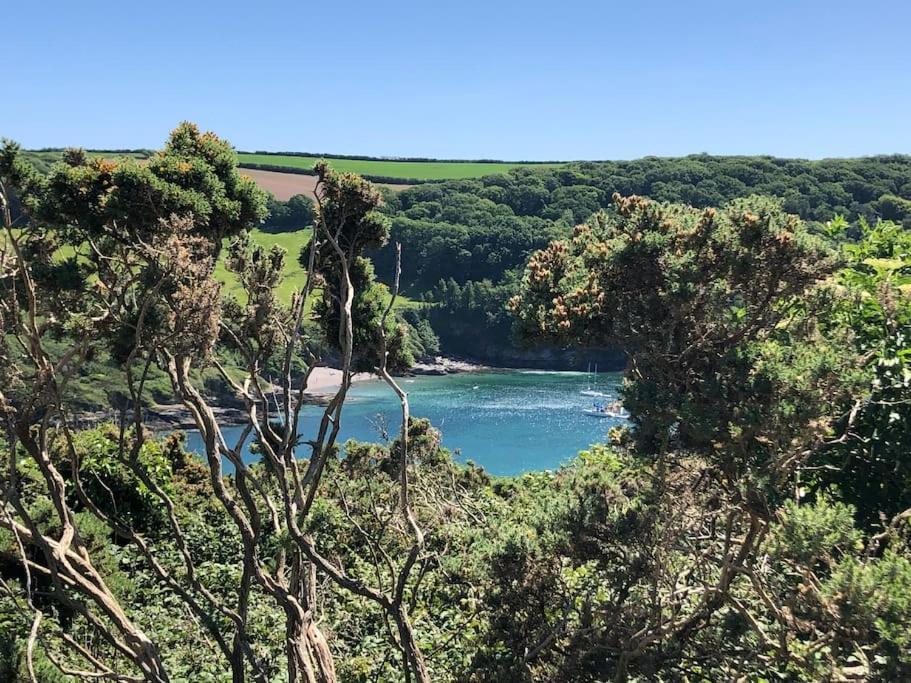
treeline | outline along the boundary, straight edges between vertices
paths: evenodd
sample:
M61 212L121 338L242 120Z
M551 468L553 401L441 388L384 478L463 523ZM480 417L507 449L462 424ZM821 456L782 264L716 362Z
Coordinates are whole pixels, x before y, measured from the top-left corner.
M854 219L861 217L873 220L881 214L883 196L911 197L911 157L904 155L877 156L849 159L804 160L769 157L719 157L707 155L696 155L678 159L648 158L633 161L581 164L578 171L591 180L586 182L605 192L607 202L612 193L644 195L659 201L682 202L698 207L717 206L738 197L757 194L782 198L785 211L796 214L805 220L820 222L829 220L838 214Z
M302 152L279 152L259 150L252 152L239 150L238 154L250 154L280 156L291 156L312 158L381 161L443 163L467 163L526 164L530 165L543 164L552 164L567 163L563 161L554 161L506 160L486 158L476 159L453 159L422 157L377 156L363 155L352 155Z
M612 193L646 196L659 201L685 203L699 208L722 205L740 196L763 195L780 198L785 211L819 224L841 214L853 222L859 218L895 220L911 228L911 157L902 155L815 161L766 157L717 157L701 155L682 158L648 158L632 161L585 163L557 169L514 169L508 173L479 178L430 183L403 191L387 199L393 220L393 239L417 246L420 250L404 263L404 281L421 292L435 286L440 277L464 281L486 277L497 279L507 270L523 264L525 255L555 234L584 221L595 212L610 205ZM471 269L484 269L483 276Z
M869 222L879 218L901 222L911 220L911 157L902 155L814 161L765 157L716 157L703 155L680 158L648 158L632 161L585 163L554 169L514 169L507 174L493 175L478 179L453 180L405 190L390 200L390 210L396 218L408 218L418 222L414 227L425 229L432 222L483 228L490 232L499 231L505 223L535 231L542 225L535 218L569 227L587 219L594 211L609 206L613 193L646 196L658 201L686 203L696 207L718 206L742 196L763 195L781 198L784 210L811 222L825 222L840 214L852 221L864 216Z
M517 291L518 279L517 275L506 282L495 284L488 279L478 281L470 280L461 284L452 277L441 279L431 291L425 294L425 300L433 303L427 309L427 319L438 336L446 342L446 351L451 354L473 357L483 356L487 359L494 355L494 349L485 348L491 344L502 347L502 340L509 339L512 320L502 302Z

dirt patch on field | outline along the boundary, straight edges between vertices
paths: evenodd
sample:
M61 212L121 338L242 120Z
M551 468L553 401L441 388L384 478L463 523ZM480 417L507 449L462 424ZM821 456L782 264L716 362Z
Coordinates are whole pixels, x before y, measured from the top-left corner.
M304 194L312 198L316 182L316 176L243 168L238 168L240 173L250 177L263 189L273 194L277 199L285 201L295 194ZM407 185L376 183L378 185L389 188L395 191L400 191L413 186Z

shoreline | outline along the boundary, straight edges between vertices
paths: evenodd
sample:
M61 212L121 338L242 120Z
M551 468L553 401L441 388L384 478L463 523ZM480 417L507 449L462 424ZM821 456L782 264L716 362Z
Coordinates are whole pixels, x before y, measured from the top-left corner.
M182 404L156 404L144 408L144 425L153 432L164 432L180 430L193 430L197 427L190 414ZM302 399L305 404L326 405L341 385L342 370L326 366L317 366L311 373ZM490 370L493 368L460 359L438 356L432 360L418 363L402 377L427 376L440 376ZM247 414L245 409L228 404L224 401L212 401L211 408L219 423L228 427L246 423ZM107 421L117 422L118 416L112 409L82 413L78 416L76 422L82 426L94 426ZM373 380L382 381L376 373L361 372L352 374L351 384Z

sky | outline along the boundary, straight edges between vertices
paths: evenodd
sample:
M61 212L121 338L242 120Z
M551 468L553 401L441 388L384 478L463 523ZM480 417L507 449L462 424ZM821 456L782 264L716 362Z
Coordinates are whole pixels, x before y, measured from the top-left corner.
M813 158L911 152L911 0L786 0L709 2L700 0L518 2L495 0L361 2L285 0L236 3L157 0L153 2L47 1L10 0L3 9L0 133L29 148L75 146L100 149L160 147L171 128L189 119L231 141L237 149L448 158L526 160L618 159L698 153L755 154Z

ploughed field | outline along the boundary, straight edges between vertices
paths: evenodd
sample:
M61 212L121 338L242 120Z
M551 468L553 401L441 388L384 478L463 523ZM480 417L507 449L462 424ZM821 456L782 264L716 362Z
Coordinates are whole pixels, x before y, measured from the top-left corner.
M316 176L246 168L240 168L238 172L252 178L258 186L274 195L278 200L286 201L293 195L302 194L315 199L314 191L317 180ZM400 191L412 187L412 185L400 184L374 183L381 186L389 188L395 191Z

